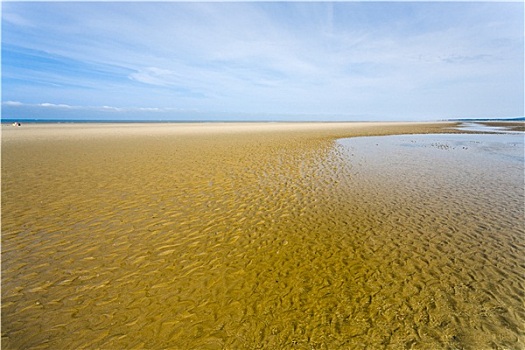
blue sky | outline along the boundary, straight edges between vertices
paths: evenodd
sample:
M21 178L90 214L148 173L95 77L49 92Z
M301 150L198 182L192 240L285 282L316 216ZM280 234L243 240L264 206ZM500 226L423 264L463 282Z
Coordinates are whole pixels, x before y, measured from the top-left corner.
M452 118L517 117L524 115L524 6L521 2L210 2L2 2L2 118L237 120L432 120Z

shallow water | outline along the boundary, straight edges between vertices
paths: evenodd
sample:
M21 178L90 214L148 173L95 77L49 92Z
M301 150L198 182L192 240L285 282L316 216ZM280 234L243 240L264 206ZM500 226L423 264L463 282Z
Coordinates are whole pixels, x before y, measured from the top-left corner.
M524 310L523 306L524 286L524 135L455 135L406 135L347 139L338 141L344 147L351 165L352 181L361 185L354 195L350 184L349 197L356 198L364 188L377 192L375 220L381 231L390 230L390 238L378 234L383 258L380 269L382 277L393 276L392 287L381 290L388 304L409 305L409 316L423 311L425 321L413 319L413 328L424 331L430 347L483 349L490 348L524 348ZM402 291L409 286L418 291L407 297Z
M512 125L506 126L489 126L479 123L468 122L470 123L461 123L459 127L456 128L459 130L466 131L470 131L484 133L484 132L491 133L500 133L517 134L521 134L523 137L523 131L515 131L511 130Z
M136 348L212 349L277 348L281 349L380 348L512 348L524 348L523 274L523 162L518 160L524 145L475 139L471 141L401 136L397 138L358 138L337 143L305 137L245 135L171 137L22 143L2 144L2 347L8 349Z

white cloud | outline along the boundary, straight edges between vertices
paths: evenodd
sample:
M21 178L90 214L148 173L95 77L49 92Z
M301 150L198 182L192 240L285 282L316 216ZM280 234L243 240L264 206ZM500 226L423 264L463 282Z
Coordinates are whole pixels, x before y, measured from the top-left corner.
M2 105L11 106L23 106L23 103L16 101L6 101L2 103Z
M66 104L60 104L46 103L42 103L38 106L49 108L53 108L70 109L76 108L78 107L68 105Z
M108 105L100 106L88 106L59 104L49 103L47 102L34 104L28 103L24 103L16 101L4 101L2 105L16 108L21 107L40 108L71 109L88 111L92 110L111 112L162 112L179 111L183 111L182 109L171 107L162 108L156 107L126 107L106 106Z
M83 107L83 109L97 109L105 111L117 112L121 112L125 110L124 109L116 107L110 106L102 106L100 107Z

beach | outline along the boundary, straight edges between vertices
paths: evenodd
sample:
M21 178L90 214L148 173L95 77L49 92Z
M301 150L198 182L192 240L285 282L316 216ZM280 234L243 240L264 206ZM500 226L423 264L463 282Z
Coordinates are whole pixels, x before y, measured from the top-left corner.
M362 136L457 133L456 123L245 123L23 124L20 128L2 125L2 348L9 349L167 349L355 349L444 349L525 348L523 295L524 287L523 166L499 160L493 164L481 159L471 164L472 154L447 152L446 144L432 148L440 162L420 167L416 157L392 158L394 162L386 168L375 164L362 147L340 144L339 139ZM374 139L367 147L387 156L390 149ZM496 164L501 177L486 172Z

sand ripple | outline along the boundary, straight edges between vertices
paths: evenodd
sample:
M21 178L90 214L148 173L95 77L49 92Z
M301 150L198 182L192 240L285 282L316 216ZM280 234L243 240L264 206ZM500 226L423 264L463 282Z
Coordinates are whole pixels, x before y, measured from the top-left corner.
M466 176L451 178L451 171L428 172L424 181L411 181L401 166L390 174L369 172L372 163L331 140L343 132L309 132L265 133L166 135L50 141L5 142L2 147L2 347L8 349L69 349L78 348L131 349L358 348L390 349L469 348L523 348L525 312L522 305L524 285L523 186L506 176L493 179L473 167Z

